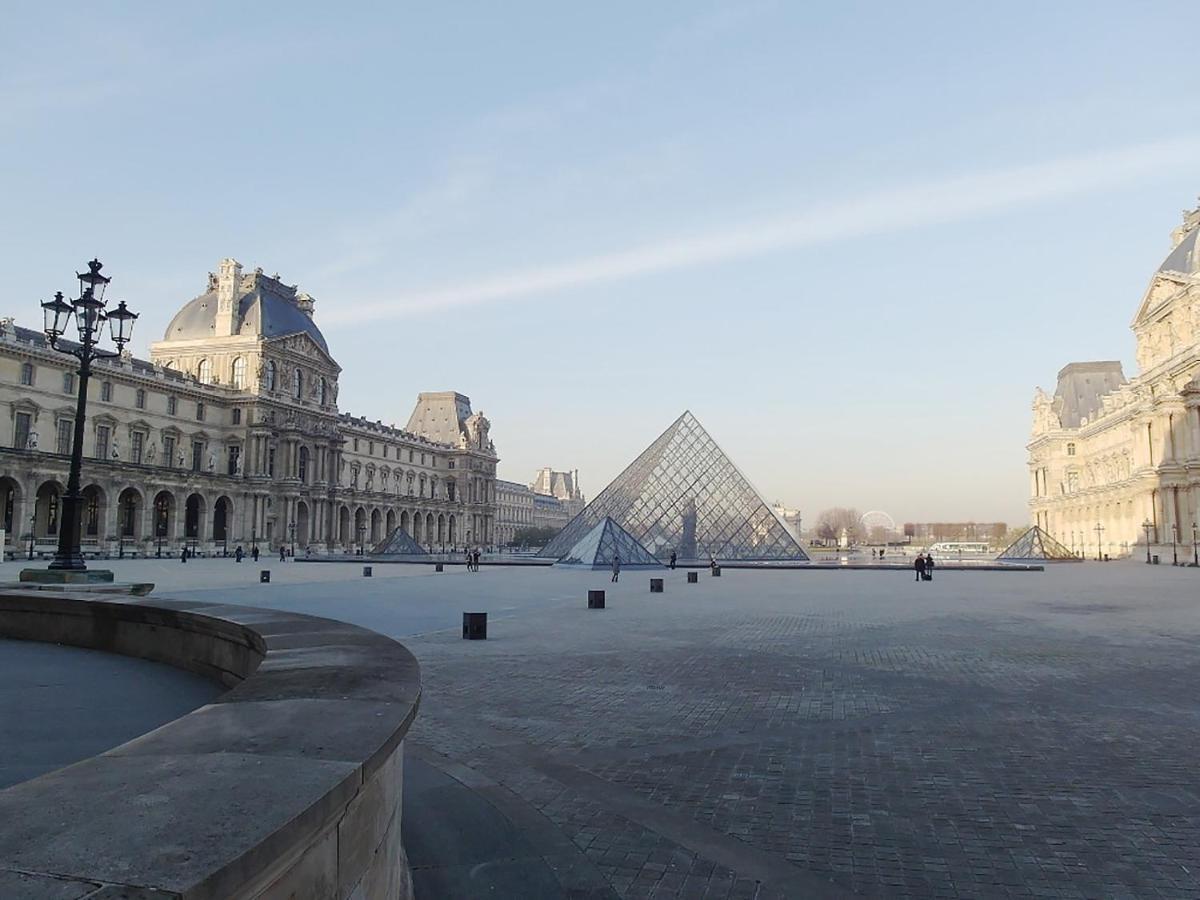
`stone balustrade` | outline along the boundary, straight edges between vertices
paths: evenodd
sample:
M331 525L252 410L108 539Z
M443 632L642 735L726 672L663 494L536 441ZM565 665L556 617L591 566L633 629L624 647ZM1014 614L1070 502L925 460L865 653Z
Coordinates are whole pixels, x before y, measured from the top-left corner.
M337 898L341 900L411 897L411 881L401 839L401 790L404 738L418 710L421 690L418 662L401 644L350 624L284 612L221 604L63 592L0 590L0 636L93 648L163 662L216 679L231 689L212 703L108 752L0 791L0 896L28 898L241 898Z

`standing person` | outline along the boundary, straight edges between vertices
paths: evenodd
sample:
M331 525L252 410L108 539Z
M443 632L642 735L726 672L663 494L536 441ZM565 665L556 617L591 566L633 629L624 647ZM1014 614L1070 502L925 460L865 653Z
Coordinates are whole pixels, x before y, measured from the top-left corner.
M281 545L279 549L279 554L280 562L282 563L286 561L286 549Z
M481 552L479 548L475 548L473 555L473 571L477 573L481 570L479 568L480 562Z
M677 555L673 549L670 554L669 563L669 567L672 571L676 569Z
M181 549L180 559L181 563L186 564L188 557L188 553L186 545Z
M252 548L251 556L254 562L258 562L260 554L259 548L255 544Z
M931 581L933 576L933 570L935 566L934 558L932 557L931 553L927 553L925 557L925 580Z
M884 548L880 548L879 551L879 560L882 562L884 558L884 554L885 552Z
M614 584L618 582L620 571L620 560L619 555L614 554L612 565L612 576L611 580Z
M240 564L242 562L244 555L243 547L239 544L236 548L235 553L235 561Z
M917 582L924 580L925 576L925 559L923 555L918 553L914 561L915 579Z

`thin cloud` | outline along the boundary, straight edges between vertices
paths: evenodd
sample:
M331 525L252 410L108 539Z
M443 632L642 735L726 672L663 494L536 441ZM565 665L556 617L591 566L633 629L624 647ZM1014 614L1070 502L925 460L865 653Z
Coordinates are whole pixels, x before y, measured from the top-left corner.
M426 289L406 292L391 297L328 310L322 323L337 324L387 319L426 311L493 303L662 272L723 263L777 251L903 231L986 215L1138 181L1181 166L1194 167L1200 156L1200 135L1108 151L891 188L721 230L648 243L628 250L559 262Z

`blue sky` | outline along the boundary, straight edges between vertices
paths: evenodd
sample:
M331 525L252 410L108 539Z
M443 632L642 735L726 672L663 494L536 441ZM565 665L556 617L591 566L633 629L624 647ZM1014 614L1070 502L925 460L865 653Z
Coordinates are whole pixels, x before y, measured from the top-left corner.
M0 312L36 326L36 305L96 253L115 277L111 294L143 312L136 348L141 353L225 255L279 274L317 297L317 319L342 367L342 409L404 424L418 390L459 389L492 419L504 477L525 482L540 465L579 469L585 491L594 494L681 412L690 407L764 494L814 515L828 505L887 510L898 519L1025 519L1025 456L1032 392L1072 359L1120 358L1133 374L1131 318L1183 209L1200 193L1200 93L1176 39L1195 23L1194 3L791 3L560 4L31 4L9 11L0 44L0 262L6 281Z

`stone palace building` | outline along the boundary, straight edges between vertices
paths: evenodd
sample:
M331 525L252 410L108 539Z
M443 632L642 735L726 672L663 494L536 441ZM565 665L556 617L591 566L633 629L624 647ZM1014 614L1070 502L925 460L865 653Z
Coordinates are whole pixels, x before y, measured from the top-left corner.
M545 467L536 473L533 481L528 486L503 480L496 481L497 499L496 542L502 545L514 544L517 533L527 528L552 528L559 531L587 504L579 488L578 471L564 472Z
M1183 224L1171 234L1171 251L1152 278L1132 322L1139 374L1127 381L1119 361L1074 362L1061 369L1053 397L1038 389L1033 402L1034 422L1029 450L1032 521L1075 552L1094 558L1098 551L1113 556L1132 552L1135 544L1150 541L1170 556L1173 537L1178 543L1179 561L1192 561L1193 530L1200 519L1200 210L1185 212Z
M405 429L338 411L338 365L314 319L314 298L258 270L246 274L234 259L224 259L201 294L176 313L161 341L152 343L149 362L129 356L97 363L90 381L83 472L85 505L81 530L84 554L177 554L184 543L204 553L293 545L297 554L347 553L370 547L399 526L431 551L494 543L496 454L487 419L456 392L421 393ZM77 387L75 359L50 349L42 333L18 327L9 319L0 321L0 448L0 520L9 553L53 553L68 468Z

